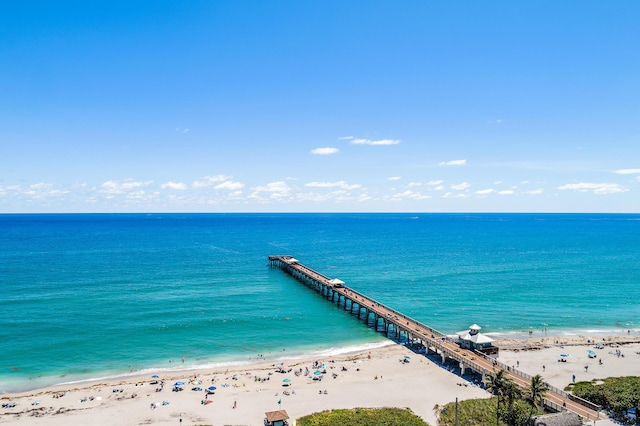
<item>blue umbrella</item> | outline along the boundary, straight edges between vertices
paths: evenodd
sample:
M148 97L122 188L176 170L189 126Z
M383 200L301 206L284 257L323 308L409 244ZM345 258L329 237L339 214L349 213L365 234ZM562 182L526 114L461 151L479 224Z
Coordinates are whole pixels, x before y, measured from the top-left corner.
M151 378L156 379L160 378L159 377L158 375L154 375L152 376L151 377Z
M318 375L323 374L319 371L317 369L314 373L314 375Z
M409 355L405 355L404 358L406 359L410 359L410 356Z
M288 378L286 378L282 381L285 383L289 383L290 381L290 379Z
M179 386L184 385L184 382L183 381L179 381L175 383L174 386Z
M209 389L207 390L211 391L215 391L217 388L215 386L211 386L207 388Z
M560 354L561 357L568 357L568 355L564 353Z

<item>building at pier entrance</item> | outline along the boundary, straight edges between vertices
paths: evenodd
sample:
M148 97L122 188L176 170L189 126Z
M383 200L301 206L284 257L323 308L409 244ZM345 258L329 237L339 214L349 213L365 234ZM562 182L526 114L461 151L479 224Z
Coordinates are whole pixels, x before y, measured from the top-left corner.
M497 347L493 346L494 339L484 334L480 333L481 327L476 324L470 326L468 330L461 331L456 333L458 337L458 343L462 348L472 350L477 350L488 355L497 355L498 351Z

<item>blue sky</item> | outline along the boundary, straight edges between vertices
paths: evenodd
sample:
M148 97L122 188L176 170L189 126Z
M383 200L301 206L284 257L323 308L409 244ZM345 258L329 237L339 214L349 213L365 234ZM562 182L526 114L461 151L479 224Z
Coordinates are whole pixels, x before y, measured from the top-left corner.
M517 2L355 1L25 1L0 4L0 212L457 212L640 212L640 2L532 1Z

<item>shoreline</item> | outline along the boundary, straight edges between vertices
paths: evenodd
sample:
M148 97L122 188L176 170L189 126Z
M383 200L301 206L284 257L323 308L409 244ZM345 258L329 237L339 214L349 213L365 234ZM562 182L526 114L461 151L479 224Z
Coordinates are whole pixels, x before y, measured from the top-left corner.
M478 377L450 373L451 365L440 365L437 356L427 356L413 352L409 347L389 340L384 346L331 355L256 360L248 364L211 368L198 366L170 371L152 370L119 377L62 384L21 392L0 394L1 403L16 403L15 407L0 409L0 424L51 425L173 423L183 417L187 424L209 424L218 425L261 424L265 411L287 410L292 419L327 409L388 406L407 407L432 425L437 425L434 405L442 405L460 399L486 398L490 396L476 381ZM547 382L559 388L564 388L574 375L578 381L625 375L637 375L640 370L640 339L636 336L597 336L597 341L591 336L571 336L518 339L498 339L495 344L501 348L499 361L532 375L541 374ZM322 380L316 380L313 365L316 360L325 366ZM604 349L596 350L599 360L587 357L587 351L601 341ZM172 392L172 383L184 382L184 391ZM203 392L210 386L216 386L215 394L208 397ZM156 380L164 382L164 390L157 392L159 384L152 384ZM567 354L567 362L559 362L560 352ZM288 373L277 372L280 364ZM597 424L608 424L603 418ZM193 391L193 386L202 390Z
M291 351L292 355L284 350L269 353L261 359L254 356L250 357L243 356L244 360L223 360L200 364L147 367L138 370L117 372L96 372L89 375L80 375L70 380L63 379L71 374L30 378L9 380L4 383L12 383L37 381L42 379L43 383L32 386L9 387L3 388L0 380L0 396L18 393L35 391L51 387L68 386L77 386L98 381L127 380L149 373L156 373L178 374L191 371L224 368L241 368L252 365L260 361L302 360L317 357L322 358L354 353L391 345L395 342L388 339L383 341L361 343L357 344L303 352ZM590 342L600 341L604 344L619 344L640 343L640 329L629 329L629 332L606 330L548 330L547 333L535 331L530 338L526 331L517 331L505 333L485 333L496 340L494 344L502 350L533 350L557 346L586 345ZM455 338L455 335L448 335Z
M4 395L0 397L3 403L12 402L17 406L0 410L0 423L43 425L174 423L181 417L189 424L239 425L261 424L266 411L287 410L292 419L331 408L379 407L390 406L408 407L435 426L434 404L445 404L458 397L466 399L489 397L480 386L473 385L422 355L417 354L404 345L392 343L387 346L335 356L290 360L285 363L268 360L241 367L224 369L199 369L159 373L157 380L164 382L164 389L158 392L159 384L153 384L152 374L139 375L123 380L100 380L77 385L53 386L37 390ZM183 391L173 392L172 385L184 381ZM213 385L217 388L214 395L205 396L204 390ZM322 367L316 370L312 367L317 360ZM287 373L277 372L280 364ZM425 393L415 391L426 386ZM191 391L195 387L202 390Z

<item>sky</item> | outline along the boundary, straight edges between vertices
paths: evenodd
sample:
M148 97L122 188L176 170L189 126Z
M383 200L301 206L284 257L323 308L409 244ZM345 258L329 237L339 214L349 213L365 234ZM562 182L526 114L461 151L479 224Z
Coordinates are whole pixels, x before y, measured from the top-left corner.
M23 1L0 1L0 213L129 212L604 212L637 213L640 209L640 2L552 1L266 1L101 1Z

